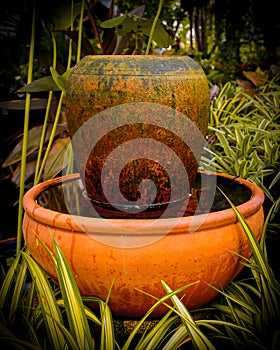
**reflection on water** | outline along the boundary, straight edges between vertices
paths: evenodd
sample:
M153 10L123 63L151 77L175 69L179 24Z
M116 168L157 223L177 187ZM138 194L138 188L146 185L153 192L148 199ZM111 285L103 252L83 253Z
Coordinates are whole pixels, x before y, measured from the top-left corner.
M49 187L40 194L37 198L37 203L45 208L64 213L69 213L73 215L79 215L89 217L100 217L100 215L105 217L130 218L136 218L135 214L126 213L125 208L123 212L113 207L106 203L92 203L88 198L81 180L79 179L68 181ZM230 206L226 199L219 190L219 188L227 195L236 206L249 200L251 196L251 190L241 183L236 179L229 179L224 177L207 174L199 174L196 179L192 193L188 200L187 210L184 212L184 216L194 215L195 211L197 215L210 212L214 212L230 208ZM162 212L166 209L167 205L174 205L174 211L178 210L178 203L167 203L160 205L152 205L140 214L135 213L140 218L159 217ZM91 210L94 205L95 211ZM187 199L182 199L183 203Z

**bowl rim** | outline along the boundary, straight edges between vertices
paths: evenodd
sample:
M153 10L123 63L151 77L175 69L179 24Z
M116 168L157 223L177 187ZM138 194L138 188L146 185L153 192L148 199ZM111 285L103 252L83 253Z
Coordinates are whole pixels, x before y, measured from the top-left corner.
M119 234L123 234L123 229L125 229L127 234L156 234L162 229L166 230L170 225L173 226L172 232L181 233L186 233L186 229L192 232L191 228L198 223L194 220L194 216L188 216L180 218L156 218L140 219L120 218L114 219L100 218L82 217L83 228L77 224L76 215L62 213L40 206L35 200L41 192L49 187L55 186L63 181L71 182L80 178L80 174L76 173L47 180L36 185L27 191L23 198L23 202L24 214L38 222L53 227L58 227L66 230L70 230L83 233L86 226L87 230L93 230L93 232L107 232L108 228L108 223L112 228L112 233ZM264 192L254 183L238 177L237 181L250 189L252 193L251 198L244 203L237 205L237 209L246 219L261 210L264 200ZM212 229L210 228L234 224L238 221L235 213L232 208L231 208L205 214L195 215L195 220L199 219L203 221L198 225L202 229ZM235 179L236 177L231 175L213 172L203 171L199 171L200 173L223 177L230 179ZM148 225L157 221L155 225Z

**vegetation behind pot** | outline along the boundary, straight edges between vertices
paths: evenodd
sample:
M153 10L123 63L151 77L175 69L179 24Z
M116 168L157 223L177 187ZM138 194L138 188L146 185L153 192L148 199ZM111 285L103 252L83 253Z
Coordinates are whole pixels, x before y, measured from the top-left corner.
M74 68L69 79L66 98L66 109L69 128L72 137L83 124L100 113L112 107L132 103L143 103L156 104L169 107L185 115L200 131L202 135L206 133L209 109L209 91L206 77L201 67L195 61L188 57L132 56L85 56ZM104 203L109 202L102 190L101 173L105 161L113 150L125 142L136 139L148 138L164 144L180 158L188 175L189 185L191 189L198 167L198 161L203 145L200 139L197 143L193 140L192 149L168 128L145 123L127 124L110 131L91 150L90 155L82 150L92 142L93 129L89 128L84 131L82 139L73 142L75 152L79 153L78 167L82 176L85 169L85 182L88 195L92 200ZM119 177L119 188L125 199L133 202L139 200L139 183L145 179L151 179L158 189L153 204L160 203L169 202L171 189L169 176L158 161L141 158L133 160L124 168ZM176 199L183 192L180 175L175 184ZM171 118L166 125L181 129L178 120ZM103 184L111 176L110 172L102 178ZM160 119L165 120L167 115L161 114ZM127 114L131 113L130 106L127 105ZM119 198L115 198L114 202L119 203ZM106 129L106 117L103 121ZM148 119L150 113L147 106ZM152 203L148 197L148 205ZM143 158L146 153L143 148ZM189 131L192 136L196 133ZM163 158L168 155L160 154ZM124 163L126 158L119 161Z

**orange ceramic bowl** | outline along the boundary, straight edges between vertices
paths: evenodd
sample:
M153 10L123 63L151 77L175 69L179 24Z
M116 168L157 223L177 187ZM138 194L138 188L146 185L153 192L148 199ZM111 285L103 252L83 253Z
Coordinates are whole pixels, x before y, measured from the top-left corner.
M57 281L56 272L52 260L40 240L52 249L51 231L69 263L81 293L85 296L96 296L105 300L113 280L114 282L109 302L112 312L117 315L128 317L141 317L155 303L154 299L141 292L146 292L160 299L165 293L161 281L165 281L173 290L193 282L200 281L185 290L180 295L184 295L183 301L189 309L198 308L213 299L218 293L207 284L223 289L236 277L243 267L240 256L247 258L251 255L250 246L233 210L227 209L207 214L202 219L200 226L194 229L193 217L184 217L180 219L123 219L81 218L43 208L36 202L36 198L47 188L61 183L62 178L56 178L42 183L29 190L25 195L23 201L25 212L23 224L24 239L31 254L53 280ZM260 188L247 180L237 180L252 191L251 198L245 203L238 205L238 209L245 218L258 239L260 238L264 220L262 206L264 195ZM153 312L152 316L159 317L167 311L167 307L161 306ZM80 177L76 173L63 178L73 181ZM232 180L232 176L214 174ZM40 237L38 241L34 232Z

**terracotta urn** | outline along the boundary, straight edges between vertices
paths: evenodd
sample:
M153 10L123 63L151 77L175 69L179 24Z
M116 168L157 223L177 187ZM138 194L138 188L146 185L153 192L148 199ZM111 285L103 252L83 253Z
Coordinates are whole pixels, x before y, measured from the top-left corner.
M105 300L113 280L114 282L109 302L112 312L116 315L127 317L141 317L155 303L154 299L141 292L143 291L159 298L165 294L160 280L164 280L173 290L193 282L199 282L184 290L180 296L184 295L183 301L189 309L198 308L213 299L218 293L207 284L221 289L227 286L243 268L241 256L248 258L251 254L250 246L232 208L195 216L185 216L181 218L147 219L106 219L99 217L82 217L45 208L39 204L38 198L46 190L57 186L62 182L71 182L79 180L79 173L65 177L48 180L30 189L25 195L23 201L25 212L23 224L24 238L29 251L34 258L55 282L57 279L55 269L51 258L40 240L52 249L51 232L67 258L82 295L99 297ZM263 213L262 204L265 196L257 185L242 179L234 180L233 176L214 174L218 178L236 182L249 192L249 199L236 207L246 219L256 237L260 239L263 223ZM158 318L167 311L167 307L161 306L151 315Z
M209 91L207 79L200 65L188 56L180 57L144 56L140 55L102 56L85 56L74 68L69 78L66 99L66 113L77 165L88 194L94 205L125 205L127 201L146 206L187 199L197 172L200 155L204 144L203 137L206 133L209 111ZM139 187L143 180L150 180L156 187L155 193L145 189L142 194ZM172 187L170 175L163 164L164 160L173 172ZM114 151L123 145L126 144L116 156ZM181 161L182 167L177 166L174 159ZM111 180L114 174L118 178L115 182ZM181 180L187 177L188 186ZM104 192L104 185L107 185L107 193ZM103 170L106 161L107 172ZM119 164L123 164L122 169L118 168ZM138 202L142 195L142 203ZM152 148L153 154L149 153Z

